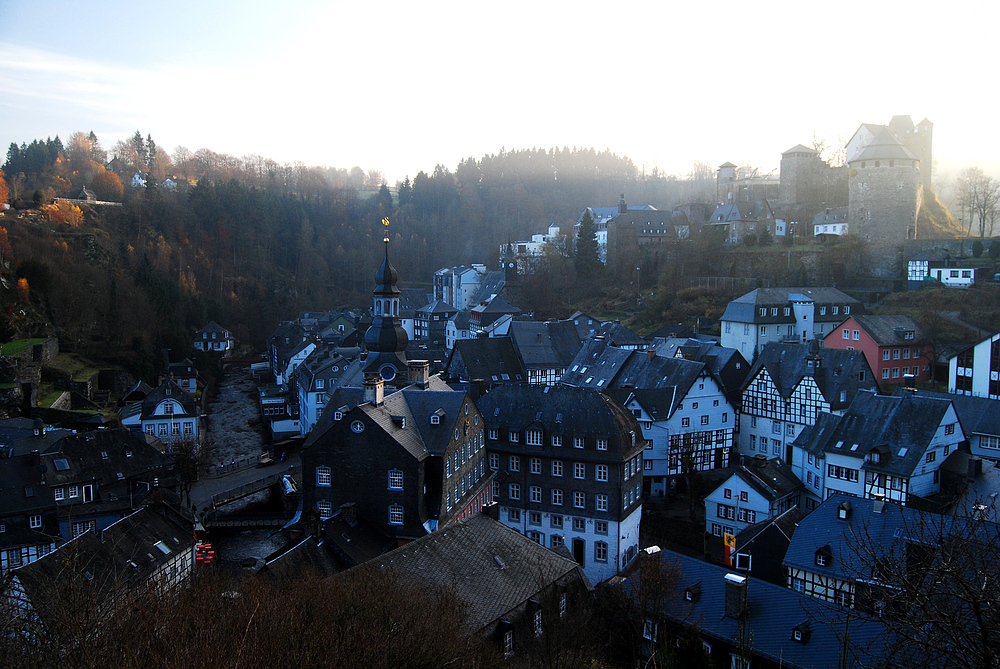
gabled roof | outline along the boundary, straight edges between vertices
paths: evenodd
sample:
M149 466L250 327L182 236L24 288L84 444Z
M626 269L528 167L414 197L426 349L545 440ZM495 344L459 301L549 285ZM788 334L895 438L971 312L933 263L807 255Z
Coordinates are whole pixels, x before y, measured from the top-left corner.
M151 419L158 404L166 399L170 399L180 404L182 408L182 413L174 412L173 416L180 417L197 416L197 405L193 397L172 380L168 380L148 394L141 404L142 408L142 420Z
M476 514L468 519L449 526L442 530L420 538L379 558L377 562L380 568L394 570L402 581L433 589L449 588L468 608L468 623L470 631L479 631L489 626L533 598L550 585L569 580L589 585L576 562L542 546L523 535L482 514Z
M435 300L416 310L416 314L424 315L443 314L454 314L458 312L458 309L447 303L441 300Z
M0 458L29 453L34 450L43 452L60 439L71 434L72 430L47 428L43 425L43 431L41 435L35 436L36 421L26 417L17 417L0 420Z
M906 393L894 396L877 395L874 391L864 390L859 392L849 407L842 416L820 413L815 424L806 428L796 439L794 444L812 454L835 453L866 459L862 469L900 476L909 477L923 460L924 454L951 405L951 400ZM878 464L867 461L869 454L876 449L881 455Z
M450 319L454 326L457 330L470 330L470 313L466 310L458 312Z
M846 223L849 211L847 205L842 207L826 208L815 216L812 221L813 225Z
M917 390L916 395L951 401L955 409L966 435L977 434L981 435L1000 436L1000 400L990 399L988 398L922 390Z
M759 288L749 292L729 302L725 311L720 320L752 323L757 314L757 309L761 307L781 307L789 305L792 301L792 296L797 294L796 301L809 300L817 304L849 305L854 309L863 303L837 289L826 287L784 287L782 288Z
M793 472L791 466L778 458L774 458L770 460L761 461L754 459L750 464L739 467L733 475L739 478L770 502L774 502L800 489L803 485Z
M527 372L517 353L512 340L508 337L461 340L456 341L444 375L448 379L467 381L480 380L497 383L514 382L527 382Z
M770 342L765 345L747 377L747 383L752 384L763 369L765 369L782 397L788 400L805 376L812 377L832 409L844 408L852 402L859 390L877 388L877 383L862 351L820 348L810 353L810 344L785 344ZM846 392L846 401L840 402L841 391ZM865 380L860 379L860 371L865 371Z
M922 342L924 335L923 331L913 318L908 315L898 314L894 315L858 315L853 317L854 321L871 336L874 341L880 346L905 345L913 345ZM913 333L913 337L909 339L905 338L905 332Z
M147 579L165 564L194 548L195 541L189 527L185 528L181 518L161 505L141 509L117 521L98 534L90 529L46 556L19 568L14 572L34 611L46 625L58 621L57 611L65 606L64 591L90 587L95 603L99 606L110 598L121 595L123 590L144 587Z
M582 344L577 329L571 321L551 321L545 322L523 321L513 321L510 326L509 334L526 368L543 368L568 367L581 348Z
M745 545L753 541L765 530L770 527L774 527L786 538L791 540L799 524L806 515L797 505L779 515L751 525L739 532L736 536L736 552L740 551Z
M797 153L807 153L817 155L817 150L805 146L801 144L798 144L780 154L783 155Z
M203 333L216 333L220 336L216 340L224 339L232 340L233 338L230 332L213 321L211 321L197 332L197 336Z
M336 422L335 415L339 411L345 414L360 404L364 401L364 389L360 387L350 387L342 386L328 393L325 409L304 442L303 448L308 448L325 434Z

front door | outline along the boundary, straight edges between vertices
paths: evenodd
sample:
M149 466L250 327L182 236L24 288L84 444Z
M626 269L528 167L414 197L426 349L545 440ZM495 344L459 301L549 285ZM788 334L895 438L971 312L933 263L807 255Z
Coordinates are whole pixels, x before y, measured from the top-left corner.
M585 540L577 538L573 539L573 552L574 558L578 563L579 565L584 566L585 560Z

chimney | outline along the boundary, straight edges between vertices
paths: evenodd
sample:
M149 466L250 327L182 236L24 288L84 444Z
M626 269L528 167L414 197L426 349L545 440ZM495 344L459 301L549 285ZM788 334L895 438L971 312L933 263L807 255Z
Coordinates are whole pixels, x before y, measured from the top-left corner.
M627 207L624 194L623 192L620 197L619 208L618 214L623 214L627 213Z
M478 402L479 398L486 394L486 384L484 379L479 378L470 380L468 392L470 399L474 402Z
M884 508L885 504L885 500L881 498L876 498L873 503L873 513L877 514L881 514Z
M429 378L429 360L409 360L408 365L409 383L418 385L422 389L426 389Z
M357 524L357 510L354 502L349 502L341 505L341 515L345 523L350 527L355 527Z
M724 577L725 581L725 603L724 616L737 620L746 614L746 596L747 590L746 577L741 576L730 573Z
M363 389L364 387L364 402L372 404L375 406L382 406L384 395L384 380L378 372L369 372L364 375Z
M656 353L655 349L649 348L651 349L647 349L646 353L647 355L647 359L651 361L656 357Z

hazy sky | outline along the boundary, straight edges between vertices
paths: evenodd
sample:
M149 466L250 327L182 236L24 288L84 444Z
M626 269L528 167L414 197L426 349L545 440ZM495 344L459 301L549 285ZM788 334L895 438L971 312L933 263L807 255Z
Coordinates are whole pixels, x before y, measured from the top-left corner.
M507 148L589 146L629 156L640 167L685 175L694 161L752 163L766 170L777 167L781 152L798 143L811 144L814 132L832 142L850 137L861 122L887 123L893 114L909 114L915 123L927 116L934 124L934 152L941 172L974 163L1000 176L1000 135L996 131L995 39L1000 22L1000 2L704 2L699 0L644 2L274 2L71 2L67 0L0 0L0 146L93 129L106 148L138 129L169 151L178 145L238 155L257 153L278 161L383 170L391 181Z

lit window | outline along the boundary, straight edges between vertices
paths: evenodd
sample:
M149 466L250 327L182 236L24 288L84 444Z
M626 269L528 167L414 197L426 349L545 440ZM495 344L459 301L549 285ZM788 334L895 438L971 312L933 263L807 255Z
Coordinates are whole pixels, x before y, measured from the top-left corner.
M322 466L316 468L316 486L331 486L332 472L330 467Z

